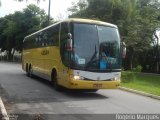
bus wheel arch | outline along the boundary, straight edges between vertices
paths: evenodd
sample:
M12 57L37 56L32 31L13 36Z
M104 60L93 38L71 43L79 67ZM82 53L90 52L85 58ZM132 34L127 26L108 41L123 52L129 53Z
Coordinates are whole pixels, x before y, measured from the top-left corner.
M57 89L57 91L60 90L60 85L58 84L57 75L57 70L54 68L53 67L51 74L51 81L56 91Z

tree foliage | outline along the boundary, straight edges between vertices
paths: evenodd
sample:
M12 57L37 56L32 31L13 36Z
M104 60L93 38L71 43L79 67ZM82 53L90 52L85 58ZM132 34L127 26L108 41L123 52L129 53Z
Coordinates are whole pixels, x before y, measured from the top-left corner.
M8 15L2 18L0 18L0 45L1 51L7 50L9 56L12 57L10 56L14 53L11 51L16 50L22 50L22 46L23 40L25 36L30 34L46 26L47 24L47 16L45 12L38 7L32 4L28 6L21 12L16 12L13 14Z

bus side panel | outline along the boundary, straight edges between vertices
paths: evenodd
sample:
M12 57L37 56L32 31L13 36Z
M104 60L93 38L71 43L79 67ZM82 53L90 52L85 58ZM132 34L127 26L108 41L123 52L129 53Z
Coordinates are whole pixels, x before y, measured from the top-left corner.
M44 49L44 47L40 47L42 48L37 48L32 50L31 53L32 51L32 56L31 54L32 58L31 57L32 61L31 60L32 64L31 62L33 68L33 72L34 71L40 74L41 73L43 73L44 69L44 65L43 54L42 53Z
M43 57L41 53L42 52L44 48L42 47L43 48L39 48L24 50L23 53L23 63L24 61L23 66L25 69L26 71L26 68L27 64L29 69L30 64L31 66L33 70L33 71L39 73L37 72L42 73L43 73L44 69L44 62ZM38 75L37 73L36 75Z

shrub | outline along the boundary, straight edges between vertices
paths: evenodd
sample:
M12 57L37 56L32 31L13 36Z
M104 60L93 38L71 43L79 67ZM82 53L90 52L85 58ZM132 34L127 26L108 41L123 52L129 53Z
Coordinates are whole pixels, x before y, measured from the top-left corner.
M143 66L139 65L135 68L134 72L141 72L142 71L142 67Z
M121 78L123 79L121 79L123 83L127 83L135 80L136 79L136 75L135 74L137 73L127 71L123 71L122 73L122 77Z

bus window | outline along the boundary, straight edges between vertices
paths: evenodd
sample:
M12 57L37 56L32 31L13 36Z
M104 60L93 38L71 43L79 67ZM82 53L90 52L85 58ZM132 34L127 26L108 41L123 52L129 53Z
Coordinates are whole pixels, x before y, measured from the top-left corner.
M46 31L44 31L43 36L43 40L45 44L45 46L46 46L50 45L48 43L48 35Z
M40 32L39 35L39 40L41 44L42 48L43 47L45 46L45 42L43 38L43 32Z
M35 36L34 40L35 48L40 47L39 42L38 34L35 34L37 35L33 35Z
M59 24L57 25L52 27L47 30L48 34L48 38L47 41L48 45L58 46L59 44Z
M59 25L60 24L56 25L54 30L53 31L53 39L54 37L53 45L58 46L59 44Z
M35 42L34 38L36 37L32 36L27 38L26 38L24 42L25 44L25 49L28 49L35 48L35 44L34 40Z
M23 44L23 49L27 49L27 38L25 38Z
M66 49L67 41L67 36L69 31L68 30L68 23L61 23L61 27L60 38L60 48L61 58L64 65L68 66L69 60L69 53Z

